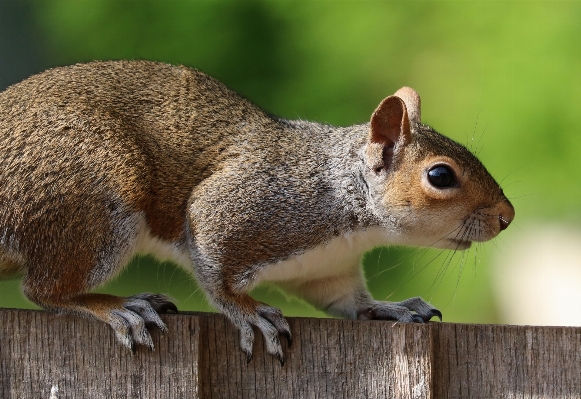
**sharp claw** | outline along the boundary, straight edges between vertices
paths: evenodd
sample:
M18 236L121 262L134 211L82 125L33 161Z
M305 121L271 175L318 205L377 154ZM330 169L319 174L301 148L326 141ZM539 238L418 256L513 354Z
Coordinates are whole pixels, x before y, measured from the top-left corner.
M433 315L434 315L438 317L441 322L442 320L442 314L439 310L435 309L434 308Z
M283 367L285 363L285 359L283 355L281 354L277 354L276 356L278 359L281 365L281 367Z
M291 347L292 347L293 342L291 333L288 331L284 331L283 334L285 337L287 341L289 349Z
M441 322L442 320L442 314L439 310L435 309L432 309L427 315L423 317L424 321L427 322L428 322L432 317L437 316Z
M246 353L246 363L247 365L251 362L253 355L252 357L252 353Z
M167 311L171 311L175 313L178 313L178 309L177 309L176 305L171 302L168 302L163 305L162 306L160 310L161 313L167 313Z

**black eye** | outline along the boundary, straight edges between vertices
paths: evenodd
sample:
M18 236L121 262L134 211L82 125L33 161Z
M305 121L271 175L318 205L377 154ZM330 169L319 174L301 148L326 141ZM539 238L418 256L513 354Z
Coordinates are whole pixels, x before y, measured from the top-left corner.
M437 165L428 171L428 179L430 183L434 186L438 188L445 188L453 186L455 183L455 177L453 172L448 166L442 165Z

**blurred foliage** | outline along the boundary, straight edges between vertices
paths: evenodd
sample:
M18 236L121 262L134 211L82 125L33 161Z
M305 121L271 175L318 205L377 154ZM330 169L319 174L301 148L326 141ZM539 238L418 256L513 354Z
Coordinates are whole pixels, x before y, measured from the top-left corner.
M4 0L0 5L0 84L6 86L47 67L99 59L148 59L193 66L203 70L271 112L287 118L300 118L342 125L365 122L381 99L405 84L415 88L423 98L423 121L474 150L502 184L517 209L517 222L492 243L480 245L464 253L431 250L383 248L366 255L365 268L374 297L398 300L417 295L425 296L444 312L447 321L490 323L498 321L489 282L489 253L502 250L508 236L519 234L519 224L528 219L561 219L581 223L581 185L575 183L581 171L580 153L581 99L581 2L323 1L264 1L60 0L28 1ZM128 295L146 290L166 292L178 299L180 309L210 309L198 287L183 271L143 256L103 290ZM261 288L254 293L257 298L282 308L287 315L322 315L296 299L289 299L275 289ZM0 282L0 306L24 306L15 281Z

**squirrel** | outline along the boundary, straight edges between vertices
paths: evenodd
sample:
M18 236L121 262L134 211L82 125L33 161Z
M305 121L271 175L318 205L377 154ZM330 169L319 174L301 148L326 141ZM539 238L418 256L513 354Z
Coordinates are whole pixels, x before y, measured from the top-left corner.
M150 253L162 260L173 260L193 273L211 303L239 329L241 349L250 361L254 342L253 325L264 335L267 352L285 363L280 336L293 343L289 325L279 310L254 300L247 292L262 282L271 282L333 316L354 319L380 319L422 323L442 313L419 297L397 302L377 301L369 294L361 267L362 254L377 246L396 245L465 250L474 242L488 241L510 225L515 210L493 178L470 150L421 123L420 96L407 86L381 101L368 123L346 127L283 119L269 114L197 69L148 61L98 61L46 70L0 92L0 275L20 274L24 296L45 309L97 319L109 324L121 343L131 349L140 344L154 349L148 326L168 330L158 314L178 310L167 296L149 293L123 297L89 292L117 275L137 253Z

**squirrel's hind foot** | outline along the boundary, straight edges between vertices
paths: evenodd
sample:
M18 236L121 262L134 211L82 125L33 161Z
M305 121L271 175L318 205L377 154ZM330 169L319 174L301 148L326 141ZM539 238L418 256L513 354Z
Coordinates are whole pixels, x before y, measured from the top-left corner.
M111 317L109 323L114 330L118 340L125 346L132 350L135 350L134 343L146 346L153 350L154 346L148 328L157 328L163 333L169 332L159 315L171 311L177 314L177 308L166 296L159 294L147 293L143 293L126 298L123 304L123 308L110 310Z
M124 299L122 306L110 310L106 321L113 329L117 338L123 345L131 350L135 350L135 344L147 346L154 351L153 341L147 327L154 327L159 329L163 334L169 331L158 314L165 313L169 310L177 313L177 308L166 296L158 294L146 293L142 293Z
M72 298L66 303L51 303L48 308L66 313L84 314L102 320L112 327L119 342L132 351L136 350L136 345L142 345L154 350L154 345L148 328L158 328L163 334L169 331L159 316L159 313L166 313L170 311L177 312L176 306L164 295L148 293L143 293L125 298L104 294L91 293L89 294L82 294Z
M61 313L68 313L98 319L110 325L113 329L117 339L124 346L133 351L137 345L143 345L153 350L154 345L148 328L157 328L163 333L169 331L159 316L160 313L177 312L176 306L164 295L149 293L144 293L128 297L121 297L98 293L87 293L73 296L64 301L59 298L28 295L29 299L47 309Z

